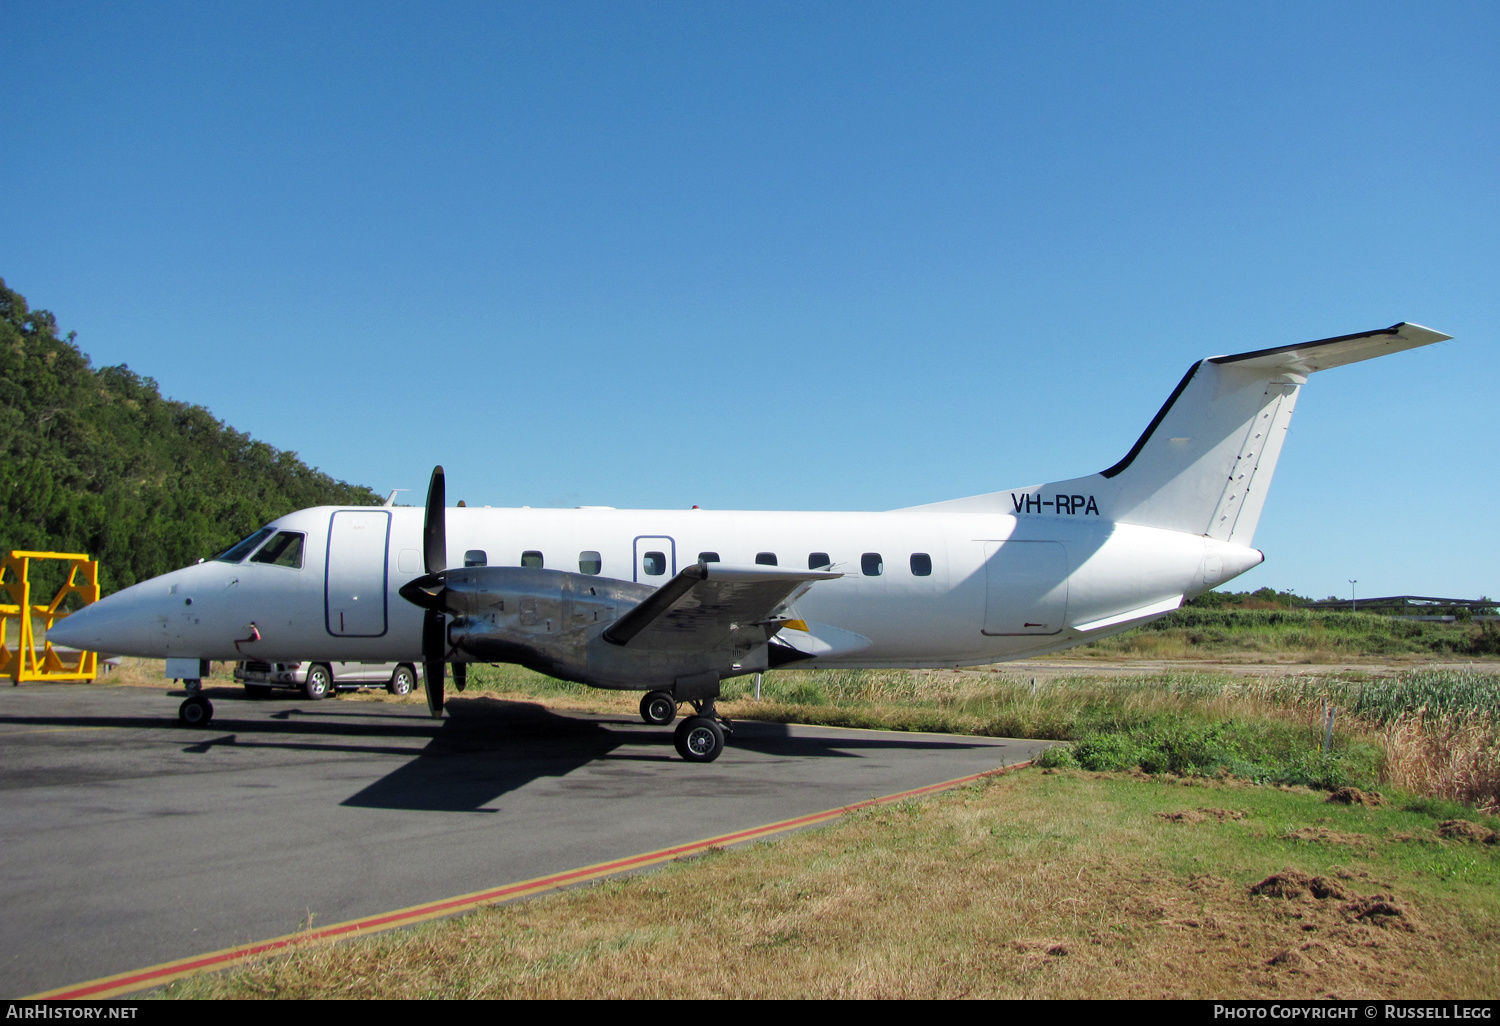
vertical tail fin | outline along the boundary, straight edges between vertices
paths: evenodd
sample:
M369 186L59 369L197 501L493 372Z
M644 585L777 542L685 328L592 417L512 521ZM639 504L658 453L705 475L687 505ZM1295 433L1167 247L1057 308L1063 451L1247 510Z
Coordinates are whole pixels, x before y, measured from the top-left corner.
M1083 516L1175 530L1248 546L1256 528L1300 389L1310 373L1445 340L1451 337L1414 324L1400 323L1386 329L1200 361L1192 366L1125 459L1097 475L917 508Z

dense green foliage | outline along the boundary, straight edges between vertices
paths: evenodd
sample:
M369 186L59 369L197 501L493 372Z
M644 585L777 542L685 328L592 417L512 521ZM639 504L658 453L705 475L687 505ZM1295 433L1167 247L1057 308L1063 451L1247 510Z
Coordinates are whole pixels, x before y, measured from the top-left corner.
M1209 591L1189 600L1185 605L1191 608L1216 609L1251 609L1296 608L1306 604L1312 600L1289 591L1275 591L1267 586L1251 592Z
M101 582L106 593L217 553L265 522L297 509L322 504L367 504L381 501L371 490L341 482L304 465L293 452L280 451L224 425L203 408L163 398L155 382L122 366L94 369L70 336L59 339L55 318L48 311L28 309L25 299L0 283L0 548L83 552L101 560Z
M1188 606L1156 621L1083 647L1080 652L1153 658L1202 658L1221 653L1320 653L1331 657L1412 654L1471 656L1500 655L1500 625L1493 621L1449 622L1401 619L1378 614L1283 608L1207 608Z

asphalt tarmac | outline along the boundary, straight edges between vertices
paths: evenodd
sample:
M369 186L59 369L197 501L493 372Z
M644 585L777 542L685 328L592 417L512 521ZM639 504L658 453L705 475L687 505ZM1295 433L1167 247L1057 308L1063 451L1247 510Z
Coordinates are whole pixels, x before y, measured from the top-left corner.
M552 712L536 704L456 696L442 721L430 720L424 706L293 697L253 700L232 689L210 690L216 718L203 730L176 725L178 699L150 688L31 683L0 690L0 997L17 997L325 924L366 916L839 807L1029 760L1046 742L792 726L740 721L729 747L715 764L688 764L672 748L672 730L616 716Z

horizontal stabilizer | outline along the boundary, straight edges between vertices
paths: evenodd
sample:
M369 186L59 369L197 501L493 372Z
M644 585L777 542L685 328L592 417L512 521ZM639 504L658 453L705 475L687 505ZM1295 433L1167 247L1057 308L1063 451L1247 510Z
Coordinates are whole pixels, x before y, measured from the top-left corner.
M1388 328L1228 356L1213 357L1210 362L1273 370L1288 370L1305 374L1362 361L1451 339L1448 335L1414 324L1402 322Z

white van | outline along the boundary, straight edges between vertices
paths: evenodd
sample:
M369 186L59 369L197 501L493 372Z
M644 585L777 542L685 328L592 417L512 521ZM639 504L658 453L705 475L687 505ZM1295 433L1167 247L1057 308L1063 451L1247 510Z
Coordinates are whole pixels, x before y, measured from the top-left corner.
M421 679L419 665L410 663L325 662L300 662L272 663L245 659L236 664L234 679L241 681L249 695L267 695L273 688L300 689L307 698L315 700L327 697L340 688L383 686L393 695L404 695L415 689Z

